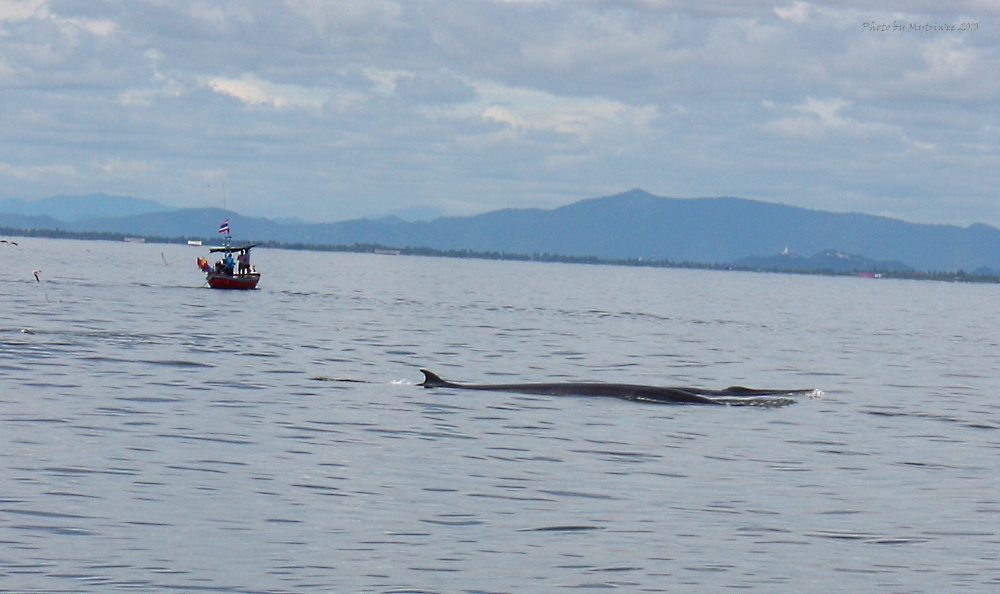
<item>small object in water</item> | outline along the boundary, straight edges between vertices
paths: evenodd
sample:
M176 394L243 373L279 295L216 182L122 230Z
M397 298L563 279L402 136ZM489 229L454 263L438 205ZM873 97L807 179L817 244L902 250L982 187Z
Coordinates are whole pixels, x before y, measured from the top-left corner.
M37 282L40 282L39 273L43 272L40 270L33 270L32 272Z

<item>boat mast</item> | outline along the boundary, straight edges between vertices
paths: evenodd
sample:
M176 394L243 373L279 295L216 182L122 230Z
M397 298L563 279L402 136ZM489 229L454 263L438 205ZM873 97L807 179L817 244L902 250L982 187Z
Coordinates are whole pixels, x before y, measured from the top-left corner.
M224 238L224 245L228 248L231 244L231 227L228 223L229 218L226 200L227 199L226 192L226 185L223 180L222 187L223 195L223 199L224 221L226 221L226 234Z

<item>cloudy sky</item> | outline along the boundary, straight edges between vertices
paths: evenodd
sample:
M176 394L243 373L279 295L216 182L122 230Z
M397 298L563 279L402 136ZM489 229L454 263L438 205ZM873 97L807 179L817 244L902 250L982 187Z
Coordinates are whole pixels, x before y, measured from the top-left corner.
M222 206L224 187L228 207L245 215L333 221L421 208L459 216L506 207L549 207L637 188L670 197L739 196L817 209L882 214L917 222L1000 224L1000 2L993 0L826 1L690 0L0 0L0 199L100 192L148 198L176 207Z

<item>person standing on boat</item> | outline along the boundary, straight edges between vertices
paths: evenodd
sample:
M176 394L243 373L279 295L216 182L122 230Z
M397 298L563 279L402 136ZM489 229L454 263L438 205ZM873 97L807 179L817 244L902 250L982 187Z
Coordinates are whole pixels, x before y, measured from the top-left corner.
M234 271L235 263L231 253L227 252L224 259L224 272L228 275L232 276Z
M238 263L238 270L240 275L248 273L250 269L249 258L249 251L244 249L245 250L241 250L237 259Z

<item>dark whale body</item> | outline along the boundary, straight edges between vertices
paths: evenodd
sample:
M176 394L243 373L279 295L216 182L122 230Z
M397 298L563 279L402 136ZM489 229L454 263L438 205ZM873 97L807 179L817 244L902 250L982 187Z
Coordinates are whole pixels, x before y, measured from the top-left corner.
M738 398L797 395L811 393L813 390L774 390L754 389L737 386L727 388L723 390L709 390L691 387L664 387L630 384L587 382L509 384L462 384L450 382L427 370L420 369L426 379L419 385L428 388L444 388L472 390L511 392L528 394L568 396L598 396L613 397L631 401L663 403L725 405L733 402L724 400L725 396Z

